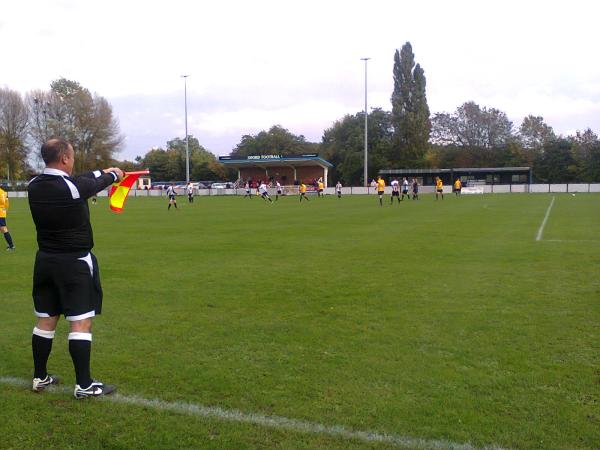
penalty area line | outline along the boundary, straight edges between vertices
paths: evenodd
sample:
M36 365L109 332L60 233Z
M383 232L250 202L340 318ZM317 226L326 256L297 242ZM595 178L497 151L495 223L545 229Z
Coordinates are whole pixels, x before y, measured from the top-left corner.
M148 399L136 396L128 396L116 393L97 400L183 414L198 417L230 422L243 423L276 429L315 435L325 435L370 443L380 443L389 444L399 448L420 449L427 449L474 450L478 448L468 443L458 443L446 440L432 440L372 431L356 431L340 425L328 425L280 416L248 413L233 409L224 409L219 407L198 405L192 403L163 401L159 399ZM0 377L0 384L30 388L32 381L13 377ZM51 386L47 389L48 393L72 393L71 388ZM482 447L491 450L502 450L502 447L493 445Z
M536 241L538 241L542 240L543 232L544 229L550 214L550 212L552 208L555 201L555 197L553 196L549 206L548 207L546 211L546 213L542 222L538 230L537 236L536 237Z

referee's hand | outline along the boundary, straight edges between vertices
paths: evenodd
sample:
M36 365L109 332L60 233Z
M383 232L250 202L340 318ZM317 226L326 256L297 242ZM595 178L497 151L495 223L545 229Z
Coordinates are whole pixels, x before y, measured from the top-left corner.
M113 168L104 169L103 172L106 173L113 172L117 177L117 181L121 181L123 179L124 175L124 173L120 168L112 167Z

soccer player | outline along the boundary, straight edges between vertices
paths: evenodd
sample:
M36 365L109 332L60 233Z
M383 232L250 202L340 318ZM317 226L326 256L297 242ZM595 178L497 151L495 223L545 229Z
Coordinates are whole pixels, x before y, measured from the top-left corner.
M15 247L7 226L6 221L9 205L9 201L7 192L0 187L0 229L8 245L7 247L7 251L14 251Z
M173 185L172 184L168 186L166 193L169 199L168 210L170 210L170 209L173 204L177 210L178 209L176 199L176 193Z
M306 195L307 188L305 184L302 182L301 181L299 188L299 193L300 203L304 198L307 202L308 201L308 197Z
M112 393L117 388L92 379L90 367L92 318L102 312L102 293L97 260L91 252L94 245L87 199L124 177L120 168L110 168L82 174L77 177L71 177L74 163L74 148L63 139L50 139L41 148L41 156L47 166L41 174L30 181L28 188L28 197L30 209L37 233L38 251L35 259L32 294L37 322L33 329L32 344L34 368L32 390L38 392L58 382L58 378L47 373L47 363L51 350L56 327L62 313L70 325L69 350L76 374L75 398L98 397Z
M278 201L279 196L282 195L282 187L278 180L277 182L276 180L276 201Z
M245 186L245 192L244 198L248 197L251 198L252 198L251 190L251 186L249 181L246 181Z
M273 203L268 193L268 188L264 181L263 180L259 186L259 191L264 201L268 200L271 203Z
M382 206L382 201L384 193L385 187L385 182L381 176L378 176L378 178L376 182L377 186L377 190L379 198L380 206Z
M444 198L443 193L443 183L440 177L436 177L436 200L438 200L438 195L441 195L443 201Z
M339 180L336 184L336 189L337 197L340 198L341 198L342 194L342 185L340 181Z
M397 179L394 179L391 183L392 188L391 203L392 205L394 197L396 197L398 200L398 205L400 202L399 192L400 188L399 183Z
M186 189L186 190L188 197L188 203L193 203L194 197L194 190L193 186L190 181L187 186Z
M454 183L454 191L456 196L458 196L461 194L462 184L460 178L457 178Z
M401 200L403 200L405 195L407 196L407 199L410 198L409 191L409 183L406 177L403 178L402 187L402 193Z
M319 179L318 184L317 182L318 190L318 197L323 197L324 195L323 190L324 192L324 184L322 180L323 179Z
M412 180L412 194L413 192L412 199L414 200L418 200L418 190L419 184L417 179L415 178L417 177L413 177Z

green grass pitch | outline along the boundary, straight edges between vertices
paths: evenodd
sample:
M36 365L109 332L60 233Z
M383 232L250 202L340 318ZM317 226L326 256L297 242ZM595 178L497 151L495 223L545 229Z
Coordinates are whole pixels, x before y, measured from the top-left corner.
M452 197L436 201L432 195L390 206L388 195L380 208L376 196L314 197L300 205L296 197L283 198L271 206L259 198L197 197L193 206L179 196L179 209L167 211L165 198L131 198L120 216L109 211L105 197L90 207L105 296L103 314L94 321L92 376L117 385L121 396L216 407L269 417L276 416L328 426L420 439L423 447L471 445L477 447L588 449L600 447L600 194L557 194L540 242L535 240L553 195L540 193ZM388 448L396 444L222 419L105 400L77 401L66 390L36 394L9 379L30 380L32 369L30 342L34 321L31 298L32 265L36 248L34 228L25 199L11 199L8 224L18 251L0 254L0 288L2 328L0 335L0 448L341 448ZM75 380L67 348L67 325L60 320L49 366L71 388Z

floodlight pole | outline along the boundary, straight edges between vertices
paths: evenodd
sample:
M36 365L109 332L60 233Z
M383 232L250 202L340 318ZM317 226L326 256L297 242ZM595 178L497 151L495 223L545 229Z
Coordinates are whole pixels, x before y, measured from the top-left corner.
M188 123L187 110L187 77L190 75L186 75L188 74L180 76L184 78L184 94L185 116L185 131L186 137L185 135L186 147L186 184L190 182L189 151Z
M368 129L367 127L368 123L367 100L367 61L372 58L365 57L360 59L365 62L365 106L364 110L365 114L364 141L364 186L367 187L369 186L368 179L368 150L367 146L368 140Z

